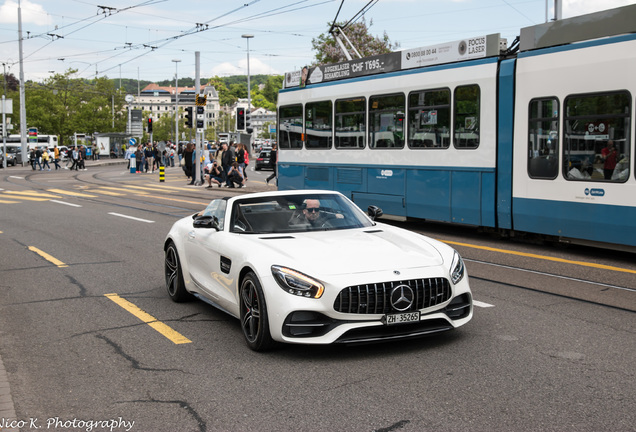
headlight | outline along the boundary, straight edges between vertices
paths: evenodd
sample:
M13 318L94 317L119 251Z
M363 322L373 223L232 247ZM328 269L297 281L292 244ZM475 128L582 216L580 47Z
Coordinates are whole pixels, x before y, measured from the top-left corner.
M454 251L454 254L450 269L449 275L453 284L457 284L463 278L465 271L464 263L461 257L457 251Z
M273 265L271 269L273 275L280 287L290 294L310 298L320 298L324 291L324 285L316 280L311 278L308 276L294 270L284 267Z

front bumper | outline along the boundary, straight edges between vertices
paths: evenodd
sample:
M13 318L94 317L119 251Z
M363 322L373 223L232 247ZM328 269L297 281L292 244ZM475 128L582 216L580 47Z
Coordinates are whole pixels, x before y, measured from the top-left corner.
M390 305L382 306L380 295L361 295L360 285L354 285L349 283L359 279L360 275L351 275L345 280L339 280L334 285L326 284L325 293L321 299L312 299L298 298L283 291L276 285L276 299L268 302L271 335L276 340L288 343L313 344L327 344L338 343L347 344L370 343L389 340L414 338L454 329L471 321L473 312L472 298L467 275L456 285L449 284L443 289L429 287L422 291L413 290L417 297L428 290L432 293L426 296L427 300L418 299L407 312L420 311L420 321L402 324L390 325L385 324L385 315L402 312L393 309ZM406 280L421 280L421 273L408 275L403 272L402 276L408 276L401 281L393 282L391 286L402 283ZM444 279L444 272L426 275L431 279ZM355 286L353 295L342 295L344 291L351 292L351 286ZM375 274L374 280L388 280ZM382 284L368 284L377 286Z
M331 339L335 333L339 335L330 343L351 344L370 343L391 340L416 338L453 329L469 321L472 316L472 297L469 292L456 297L441 310L422 315L419 322L389 326L385 324L382 317L360 321L341 320L332 318L320 313L311 311L296 311L289 314L283 323L282 332L283 336L287 342L308 343L320 343L323 338Z

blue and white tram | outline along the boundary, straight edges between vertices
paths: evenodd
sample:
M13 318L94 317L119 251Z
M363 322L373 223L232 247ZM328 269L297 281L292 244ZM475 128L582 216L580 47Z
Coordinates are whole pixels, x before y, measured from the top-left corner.
M630 169L634 164L634 106L636 62L636 6L627 6L614 13L599 13L560 22L551 43L523 40L547 33L552 23L521 30L521 52L500 54L469 60L330 81L280 90L278 105L278 167L280 189L328 188L345 193L363 209L372 204L382 207L386 214L540 234L568 241L636 248L636 181ZM610 36L579 37L579 41L558 42L560 33L571 37L567 30L591 19L602 21L602 28L621 33ZM617 14L628 23L629 31L611 22Z

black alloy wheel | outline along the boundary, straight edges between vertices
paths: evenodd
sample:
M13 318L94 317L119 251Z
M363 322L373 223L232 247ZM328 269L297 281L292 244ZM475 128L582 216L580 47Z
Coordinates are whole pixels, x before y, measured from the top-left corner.
M166 285L167 290L170 297L174 302L183 302L189 299L190 295L186 290L180 263L179 257L176 246L173 242L170 242L165 252L164 268Z
M240 287L240 317L242 330L246 341L251 350L258 351L262 351L268 349L274 344L270 334L267 310L263 293L260 283L254 272L249 272L243 280Z

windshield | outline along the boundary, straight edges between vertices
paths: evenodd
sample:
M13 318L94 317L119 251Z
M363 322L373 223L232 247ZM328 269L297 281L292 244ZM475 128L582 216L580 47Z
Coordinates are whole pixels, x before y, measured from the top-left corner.
M206 208L206 209L199 213L199 216L208 216L214 218L218 226L218 230L223 230L225 218L225 214L227 201L224 199L217 199L210 202Z
M309 231L321 231L360 228L374 225L355 205L345 198L339 195L329 194L306 194L304 195L295 195L254 198L236 201L232 210L232 220L231 231L239 233L285 233Z

